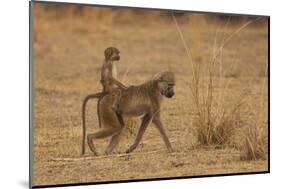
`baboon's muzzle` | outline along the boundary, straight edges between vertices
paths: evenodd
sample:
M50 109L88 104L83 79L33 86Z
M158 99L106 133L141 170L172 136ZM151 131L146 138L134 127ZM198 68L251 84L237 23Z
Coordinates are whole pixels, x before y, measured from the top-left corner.
M172 98L174 96L174 92L172 88L170 88L165 92L165 96L168 98Z
M118 55L116 58L116 60L120 60L120 56Z
M120 60L120 56L118 55L116 55L112 57L112 60L119 61Z

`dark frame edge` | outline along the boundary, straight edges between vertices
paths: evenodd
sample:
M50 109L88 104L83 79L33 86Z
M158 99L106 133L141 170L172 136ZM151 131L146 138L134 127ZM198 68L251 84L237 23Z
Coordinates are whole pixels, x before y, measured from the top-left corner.
M268 16L268 155L267 153L268 157L268 171L270 174L270 16Z
M33 10L33 0L29 1L29 188L33 188L33 155L34 149L33 151L34 143L33 114L33 100L34 102L33 95L33 41L33 33L34 35L33 28L33 17L34 19Z

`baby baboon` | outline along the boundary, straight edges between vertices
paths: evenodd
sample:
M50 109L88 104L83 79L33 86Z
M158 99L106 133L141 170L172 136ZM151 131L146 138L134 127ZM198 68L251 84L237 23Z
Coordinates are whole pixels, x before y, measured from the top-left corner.
M116 79L117 77L117 67L115 63L114 65L114 61L119 61L120 59L120 52L117 48L113 47L110 47L106 49L104 54L105 56L105 61L102 67L101 72L101 83L103 87L103 92L114 96L115 97L112 106L115 109L117 109L118 98L120 98L121 89L126 89L127 87L121 83L121 82Z
M93 140L98 139L105 138L111 136L111 140L106 150L106 155L112 151L119 141L120 136L121 132L125 125L122 117L123 115L135 117L138 116L142 116L142 122L139 128L134 142L126 152L126 153L130 153L136 148L140 141L147 127L151 121L155 124L161 135L164 141L169 152L172 152L173 150L168 138L163 127L160 117L160 112L161 104L163 96L170 98L175 94L173 88L175 84L174 73L166 71L168 72L163 72L154 77L153 79L143 84L136 86L132 86L122 92L118 106L118 113L112 109L112 104L114 100L114 97L110 95L107 95L102 98L100 102L100 115L101 121L103 126L101 130L95 133L87 135L88 144L92 152L96 155L96 152ZM85 148L83 145L82 148Z
M126 88L121 82L116 79L117 77L117 68L114 62L119 61L120 59L120 52L117 48L113 47L108 47L104 52L105 59L101 70L101 83L103 87L103 91L99 93L91 94L85 97L83 101L82 108L82 113L83 139L83 143L82 145L84 146L85 137L86 133L85 118L85 112L87 101L93 98L98 98L97 109L98 118L99 122L99 127L101 127L101 125L99 109L100 100L106 95L111 95L114 100L111 105L114 110L117 111L117 106L120 96L121 90L119 89L126 89ZM83 147L82 150L82 156L85 152L85 150Z

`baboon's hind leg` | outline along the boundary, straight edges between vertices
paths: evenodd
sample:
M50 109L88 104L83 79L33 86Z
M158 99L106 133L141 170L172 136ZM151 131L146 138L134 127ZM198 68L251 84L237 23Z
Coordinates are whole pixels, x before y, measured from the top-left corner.
M90 149L92 151L94 155L98 155L97 154L94 144L92 140L93 140L92 134L88 134L87 137L87 142Z
M100 105L100 116L103 127L103 128L96 132L91 134L88 134L87 138L88 140L88 144L92 152L96 155L96 150L94 145L94 141L97 139L101 139L106 138L110 136L114 136L120 133L121 131L122 125L121 127L120 121L117 115L113 109L111 107L112 102L110 96L106 96L101 100ZM112 143L114 143L114 144L111 144L114 146L115 142L116 138Z
M88 134L87 136L87 140L90 150L95 154L93 155L97 155L97 154L93 140L94 141L96 139L100 139L108 137L115 134L116 133L117 133L116 129L112 128L107 128L105 129L100 129L102 130L95 132L97 133Z
M116 146L120 140L120 136L125 125L124 126L124 121L121 115L117 113L116 114L118 119L120 123L120 127L121 126L119 131L113 136L112 137L108 146L105 152L106 154L110 154L112 151Z
M101 128L101 124L100 111L100 104L101 98L99 98L97 102L97 114L98 118L99 128Z

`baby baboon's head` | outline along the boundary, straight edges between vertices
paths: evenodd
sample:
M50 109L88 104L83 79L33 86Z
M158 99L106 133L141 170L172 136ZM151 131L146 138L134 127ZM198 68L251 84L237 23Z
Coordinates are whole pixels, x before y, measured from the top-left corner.
M116 61L120 60L120 52L117 48L113 47L107 47L109 48L105 49L104 54L106 60Z
M175 84L175 77L173 72L167 71L165 72L164 72L157 74L154 78L157 82L157 86L161 94L169 98L173 97L174 95L174 90L173 88Z

